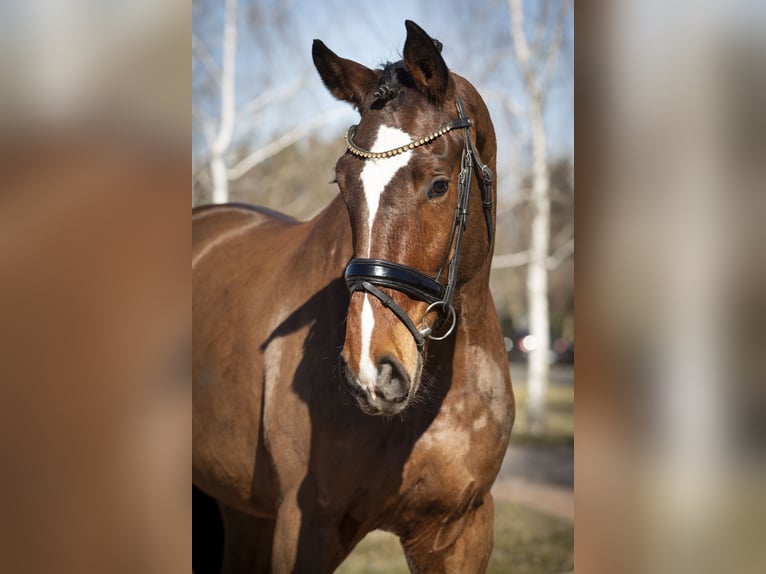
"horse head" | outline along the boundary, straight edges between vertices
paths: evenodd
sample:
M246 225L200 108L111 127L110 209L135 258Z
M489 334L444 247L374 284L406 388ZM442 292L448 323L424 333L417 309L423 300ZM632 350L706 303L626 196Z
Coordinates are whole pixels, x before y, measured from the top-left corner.
M429 340L450 337L456 326L465 324L461 288L479 276L487 284L493 244L495 136L486 106L470 82L449 71L441 55L441 45L409 20L402 60L374 70L336 55L317 39L313 44L313 60L325 85L336 98L349 102L360 112L360 122L346 133L347 151L336 163L336 180L350 216L354 256L346 270L346 281L352 293L348 311L345 342L340 358L341 376L365 413L393 415L403 411L418 393Z

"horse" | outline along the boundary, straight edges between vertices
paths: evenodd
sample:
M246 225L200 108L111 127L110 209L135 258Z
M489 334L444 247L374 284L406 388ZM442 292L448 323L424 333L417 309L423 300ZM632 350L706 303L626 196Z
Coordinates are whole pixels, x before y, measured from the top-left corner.
M439 43L415 23L407 20L403 59L375 70L337 55L318 39L311 50L316 69L331 94L357 108L361 120L345 134L347 149L334 168L339 193L315 218L301 222L271 210L239 204L204 206L193 211L193 485L218 503L225 530L223 572L333 572L370 530L380 529L397 534L412 572L485 572L493 544L493 499L490 491L506 451L516 411L504 343L488 284L494 245L496 140L488 109L473 85L446 67Z

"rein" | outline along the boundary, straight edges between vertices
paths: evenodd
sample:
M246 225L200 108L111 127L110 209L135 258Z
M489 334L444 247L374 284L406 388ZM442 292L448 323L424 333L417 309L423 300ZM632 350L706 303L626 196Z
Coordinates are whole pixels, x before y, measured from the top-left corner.
M345 280L350 292L362 291L374 296L397 316L412 334L419 350L423 350L427 338L434 340L444 340L454 331L456 324L456 315L452 302L457 281L457 276L463 233L466 228L472 175L475 168L480 172L482 201L490 248L494 232L491 215L493 196L494 175L491 169L483 163L470 137L470 128L474 123L466 116L461 99L456 99L458 118L447 123L428 135L402 146L382 152L372 152L357 145L352 141L358 126L350 126L344 137L349 153L364 159L386 159L419 147L455 129L464 129L464 148L461 159L461 168L458 179L458 199L446 256L453 255L442 267L435 278L431 277L405 265L381 259L353 258L345 269ZM381 291L380 287L397 290L413 298L429 304L418 326L392 298ZM437 310L443 315L442 321L449 319L451 325L443 334L436 336L425 323L427 316ZM447 271L446 285L441 284L441 278L446 267Z

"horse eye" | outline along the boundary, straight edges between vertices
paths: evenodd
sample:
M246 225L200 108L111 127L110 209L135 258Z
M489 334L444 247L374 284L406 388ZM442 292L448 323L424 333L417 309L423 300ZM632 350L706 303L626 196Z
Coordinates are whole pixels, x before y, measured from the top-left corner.
M428 199L439 197L444 195L448 191L449 187L449 180L443 179L438 179L433 182L427 194Z

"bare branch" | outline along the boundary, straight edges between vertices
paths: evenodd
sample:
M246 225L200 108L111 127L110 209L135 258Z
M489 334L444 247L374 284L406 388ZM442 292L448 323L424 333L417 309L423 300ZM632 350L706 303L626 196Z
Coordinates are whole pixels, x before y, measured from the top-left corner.
M556 235L552 240L552 244L559 244L566 239L568 241L573 237L574 231L574 226L571 220L566 222L566 223L563 227Z
M215 61L206 45L196 34L192 34L192 49L208 74L215 83L220 87L220 82L221 70L219 65Z
M542 86L547 86L556 67L558 57L560 53L566 19L569 9L569 0L562 0L554 26L546 55L540 82Z
M286 86L264 92L255 97L239 108L236 114L238 117L242 117L257 113L262 108L276 101L285 99L299 92L305 84L304 78L299 77Z
M197 106L192 105L192 120L198 124L205 138L208 148L211 146L215 138L213 122L201 112Z
M533 54L542 54L544 51L543 46L546 34L545 33L549 16L549 9L551 2L545 1L540 3L538 8L539 12L535 26L535 31L531 42Z
M267 91L253 98L246 104L240 108L236 114L237 124L237 130L240 135L246 134L257 126L263 120L263 114L257 113L266 106L276 102L285 100L297 93L305 86L305 79L299 77L288 85Z
M495 255L492 261L491 266L492 269L505 269L519 267L529 264L530 259L530 255L529 251L522 251L524 252L511 253L509 254Z
M542 58L543 54L541 38L541 30L544 26L547 19L547 11L543 10L537 24L535 52L531 52L524 27L524 12L521 0L509 0L511 15L511 33L514 52L528 90L533 97L542 97L544 92L544 85L548 83L557 63L558 56L560 52L567 15L569 11L569 0L562 0L553 25L539 76L535 73L533 57Z
M507 254L495 255L492 261L491 269L506 269L524 266L531 262L530 251L525 251ZM568 241L558 247L546 260L546 268L550 271L556 269L574 253L574 238L570 238Z
M530 49L527 40L526 34L524 30L524 14L521 0L509 0L511 16L511 34L515 56L525 82L527 88L532 98L538 97L539 91L539 85L532 69Z
M294 144L320 127L348 113L348 110L344 108L338 108L318 116L306 125L299 126L266 145L254 151L229 169L229 180L235 180L241 177L251 169L262 162Z
M500 100L509 114L517 118L521 118L526 112L520 102L514 98L508 93L506 91L494 88L483 87L478 89L485 99L495 98Z
M547 264L547 268L549 271L557 268L574 253L574 239L573 237L566 242L558 247L551 256L548 257Z
M498 205L497 210L496 217L500 217L529 202L530 198L529 198L528 194L523 193L519 193L513 200L509 201L498 201Z

